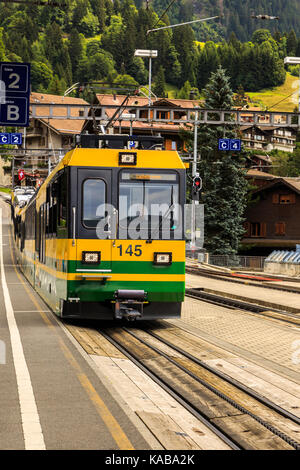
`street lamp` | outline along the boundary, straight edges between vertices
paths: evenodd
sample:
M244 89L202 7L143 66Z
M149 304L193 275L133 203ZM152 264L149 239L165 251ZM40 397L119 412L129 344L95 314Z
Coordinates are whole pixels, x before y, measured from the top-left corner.
M135 51L134 56L139 57L149 57L149 94L148 103L150 107L151 105L151 82L152 62L152 58L157 58L158 54L158 51L156 50L148 50L138 49L136 50Z
M284 64L287 65L300 65L300 57L285 57L284 60ZM299 92L298 107L298 111L300 114L300 67L299 69Z

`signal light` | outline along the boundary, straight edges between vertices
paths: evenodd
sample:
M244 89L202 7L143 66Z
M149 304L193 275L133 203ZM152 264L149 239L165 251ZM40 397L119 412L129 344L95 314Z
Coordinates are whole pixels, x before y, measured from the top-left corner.
M201 177L194 177L193 180L193 190L199 192L202 188L202 181Z

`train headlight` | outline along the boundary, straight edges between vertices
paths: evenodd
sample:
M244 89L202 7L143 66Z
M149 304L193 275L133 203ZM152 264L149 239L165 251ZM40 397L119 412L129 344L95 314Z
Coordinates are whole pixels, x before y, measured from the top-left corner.
M119 165L131 165L133 166L137 164L137 153L135 152L119 152Z
M101 255L100 252L95 252L83 251L82 254L82 263L85 264L99 264L101 259Z
M173 264L172 263L172 253L169 252L165 253L156 252L155 254L154 252L154 259L153 263L156 265L159 265L164 266Z

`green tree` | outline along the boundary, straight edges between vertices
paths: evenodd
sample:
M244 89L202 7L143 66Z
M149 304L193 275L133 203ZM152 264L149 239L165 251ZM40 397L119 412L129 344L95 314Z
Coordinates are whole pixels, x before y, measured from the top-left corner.
M72 66L72 71L73 77L77 77L76 76L78 65L83 56L84 49L83 46L83 42L81 37L77 29L73 28L70 34L69 40L68 43L68 49L70 58L72 58L71 64Z
M134 79L134 78L127 74L122 75L120 74L116 76L117 77L113 80L113 84L115 85L119 85L121 86L125 84L127 85L134 86L138 86L138 84Z
M203 180L202 202L205 206L205 247L211 254L226 254L233 257L237 253L240 240L244 234L243 221L243 216L246 204L247 188L242 153L218 151L218 138L235 138L235 133L232 126L213 126L203 125L199 127L198 138L198 150L201 156L198 170ZM209 82L203 91L205 98L204 108L209 109L232 109L233 95L228 78L220 65L216 72L212 73Z
M297 47L297 38L294 30L292 29L289 33L287 37L287 54L290 56L295 56Z
M5 53L5 48L3 40L3 28L0 28L0 61L4 61L6 60Z
M180 99L188 99L190 98L191 86L189 81L186 81L184 85L179 91L177 95L177 98Z
M153 87L153 91L157 97L161 97L161 98L166 96L166 85L165 80L164 69L161 65L155 78L155 83Z
M59 78L58 75L54 75L54 76L49 85L49 87L47 91L48 93L56 95L63 95L64 92L66 88L66 86L65 81L63 84L62 82Z
M97 17L99 26L99 31L102 33L104 30L106 22L106 16L105 1L103 0L90 0L91 6L96 17Z
M271 32L269 30L265 29L259 29L255 31L252 36L252 42L257 44L259 45L266 41L267 41L272 38Z
M236 106L243 107L247 105L248 101L246 96L245 91L242 85L239 85L237 89L236 95L234 96L233 101L234 106Z
M53 80L53 74L51 69L49 68L47 64L40 62L33 61L31 64L31 80L32 90L36 92L42 92L48 89L52 80Z
M114 71L114 62L112 57L108 52L102 51L91 57L88 68L89 70L89 77L94 80L100 80L105 78Z

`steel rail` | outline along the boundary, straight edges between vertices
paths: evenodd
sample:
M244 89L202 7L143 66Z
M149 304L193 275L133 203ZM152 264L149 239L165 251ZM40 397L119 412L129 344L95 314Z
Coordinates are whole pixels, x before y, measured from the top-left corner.
M223 273L219 272L217 273L213 273L201 268L199 270L192 267L186 266L186 272L188 273L195 274L200 276L212 278L224 281L229 282L244 284L246 283L247 279L237 278L239 277L232 278L229 273ZM300 294L300 288L294 287L284 286L279 284L277 285L264 284L263 281L253 279L249 279L249 283L248 285L256 287L264 288L283 291Z
M262 306L257 304L246 302L242 300L235 299L228 297L223 297L219 295L210 293L203 291L198 291L192 288L191 289L187 289L185 295L188 297L200 300L220 306L225 306L232 309L241 309L250 312L257 313L268 318L271 316L264 313L269 307L268 311L276 313L282 315L287 318L279 318L274 316L275 319L298 326L299 326L300 315L289 312L276 309L272 307Z
M290 445L296 450L300 450L300 444L286 434L245 408L223 393L208 383L191 372L185 367L180 364L163 352L154 346L148 343L130 330L125 327L122 329L137 339L143 344L162 356L176 366L195 380L200 383L221 398L243 413L248 415L264 427ZM265 400L264 405L279 413L277 406L268 400ZM300 423L299 418L289 412L285 412L288 414L288 419L292 420L298 424ZM177 347L175 347L169 343L169 347L170 347L177 351ZM160 337L156 337L164 344L167 344ZM264 397L260 397L261 404ZM281 409L281 416L285 410ZM196 363L196 362L193 357L192 361ZM215 371L212 372L218 375ZM229 381L226 377L226 381L229 382Z
M234 379L222 372L214 368L187 352L175 345L171 343L167 340L156 334L151 331L147 330L147 333L160 341L167 346L173 349L193 362L207 370L212 373L216 375L223 380L229 383L252 397L264 405L274 410L280 414L284 417L291 420L300 426L300 417L297 416L281 407L270 400L264 397L250 388L238 381Z
M108 334L102 330L98 331L112 344L129 359L157 384L170 395L188 411L206 426L215 434L234 450L243 450L239 443L222 430L219 426L210 422L207 417L198 410L193 404L189 402L178 392L174 389L165 381L159 377L154 373L145 365L131 352L130 352Z

